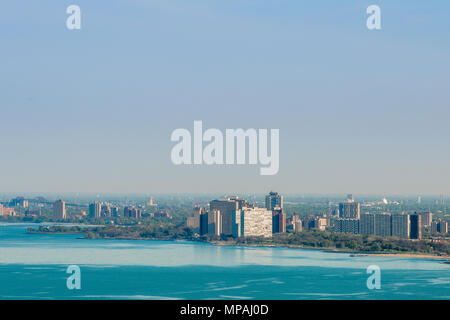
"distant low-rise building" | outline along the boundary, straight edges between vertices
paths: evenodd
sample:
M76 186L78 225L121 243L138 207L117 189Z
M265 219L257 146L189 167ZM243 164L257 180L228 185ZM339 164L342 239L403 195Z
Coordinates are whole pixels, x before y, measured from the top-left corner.
M165 210L161 210L159 211L154 213L153 216L155 218L171 218L171 216L169 212L170 211Z
M4 206L0 204L0 215L5 216L15 216L16 214L15 210L14 208L4 207Z

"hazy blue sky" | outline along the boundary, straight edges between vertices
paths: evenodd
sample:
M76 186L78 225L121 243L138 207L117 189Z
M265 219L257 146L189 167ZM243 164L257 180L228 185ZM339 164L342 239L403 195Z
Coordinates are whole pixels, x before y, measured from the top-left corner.
M73 192L266 192L272 189L286 193L357 193L450 194L450 2L446 0L425 1L333 0L311 1L289 0L119 0L112 1L9 0L0 2L0 144L1 148L0 191ZM280 170L276 176L259 176L259 166L195 167L172 165L170 135L175 128L192 128L194 120L202 120L205 128L280 128ZM366 7L378 3L382 10L382 31L369 31L366 27ZM66 6L78 4L82 11L82 30L66 30Z

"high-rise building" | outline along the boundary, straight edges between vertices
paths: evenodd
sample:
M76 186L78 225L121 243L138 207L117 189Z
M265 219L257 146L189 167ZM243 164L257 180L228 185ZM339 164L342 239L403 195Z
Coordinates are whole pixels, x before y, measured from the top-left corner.
M193 228L195 233L200 233L200 217L203 212L204 209L201 207L194 207L193 212L193 217L189 217L187 221L187 226L191 228Z
M429 227L431 226L432 220L432 216L433 216L432 212L420 212L416 214L419 214L421 216L422 226Z
M29 204L28 200L27 200L22 197L15 197L17 198L12 199L9 204L12 207L18 206L24 208L28 208Z
M339 212L340 218L359 219L360 217L360 203L351 201L353 202L347 201L349 202L344 202L339 204Z
M200 223L199 227L200 235L204 235L208 233L208 212L201 212L200 217Z
M112 206L111 209L111 216L114 217L118 217L120 215L119 212L119 208L116 206Z
M101 207L101 216L104 217L111 217L112 213L111 215L111 209L109 205L105 204L104 203Z
M391 236L391 215L388 213L384 213L380 214L375 214L375 235L382 237L387 237Z
M439 221L433 221L431 227L431 232L434 233L441 233L445 234L448 233L448 222L441 220L437 220Z
M267 210L273 210L277 207L283 209L283 196L278 194L279 193L275 192L271 191L265 198L265 205Z
M272 237L272 212L264 208L242 208L244 209L237 210L232 217L233 221L233 237L246 237L255 236Z
M220 211L216 210L210 210L207 215L208 219L208 234L213 235L220 236L221 232L221 216Z
M199 228L200 222L200 215L203 213L204 209L205 208L199 207L195 207L193 211L194 216L195 220L194 224L194 228Z
M53 218L56 220L62 220L66 219L66 213L65 202L61 200L58 200L53 203Z
M302 232L303 230L302 220L299 219L293 222L293 228L294 232Z
M363 213L365 214L361 214L360 219L360 233L363 235L374 235L375 233L375 214Z
M96 202L89 204L89 217L94 218L100 218L101 216L101 205L99 202Z
M232 216L235 211L241 209L246 205L246 200L235 197L228 197L223 199L214 200L210 202L210 209L211 211L215 210L220 211L222 218L222 233L226 235L232 235Z
M409 215L403 214L395 214L391 216L391 235L395 237L404 238L409 238L410 236L410 222Z
M412 214L414 215L410 215L410 238L413 239L421 239L422 237L422 227L421 216L417 214Z
M278 207L275 207L272 211L272 232L275 233L285 233L286 231L286 215L282 209Z
M335 232L346 233L359 234L359 219L352 219L346 218L344 219L336 219L335 221L334 228Z
M141 218L142 213L143 212L135 207L131 207L127 206L124 209L124 217L127 217L137 219Z
M147 203L147 206L152 207L157 207L157 204L153 202L153 199L154 198L150 197Z

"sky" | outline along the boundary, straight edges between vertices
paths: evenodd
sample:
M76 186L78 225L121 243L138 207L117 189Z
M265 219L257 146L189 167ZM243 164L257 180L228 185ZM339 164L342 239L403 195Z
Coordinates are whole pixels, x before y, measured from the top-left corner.
M81 0L17 0L0 2L0 192L225 193L265 193L273 189L283 193L426 194L450 194L450 78L450 2L446 0L424 1L390 0L303 1L295 0L127 0L94 1ZM261 176L258 165L213 166L173 165L170 155L175 143L169 139L174 129L185 128L193 132L194 120L202 120L204 128L232 129L241 128L280 129L280 165L277 175ZM382 29L369 31L366 26L367 6L380 5ZM81 30L68 30L66 8L74 3L81 8Z

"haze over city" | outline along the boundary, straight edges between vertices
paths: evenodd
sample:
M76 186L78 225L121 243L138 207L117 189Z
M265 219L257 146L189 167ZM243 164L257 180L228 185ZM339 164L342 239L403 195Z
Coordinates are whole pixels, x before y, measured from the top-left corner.
M2 153L0 192L189 193L265 193L272 188L282 193L395 194L450 194L449 102L448 75L450 70L448 32L450 5L447 1L433 1L433 8L424 3L383 2L383 30L369 33L365 27L365 8L374 1L347 1L344 8L334 1L226 1L216 2L197 0L187 4L182 1L116 1L107 4L83 0L77 2L83 10L83 28L71 33L64 28L65 8L72 2L44 0L23 5L19 0L0 3L0 20L9 27L0 27L2 72L0 83L2 88L0 138ZM191 129L194 120L202 120L205 128L233 129L263 128L280 130L280 170L275 176L259 176L259 166L175 166L170 159L170 133L177 128Z

